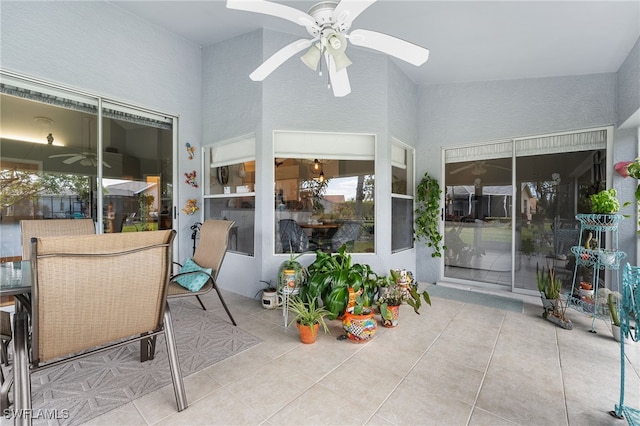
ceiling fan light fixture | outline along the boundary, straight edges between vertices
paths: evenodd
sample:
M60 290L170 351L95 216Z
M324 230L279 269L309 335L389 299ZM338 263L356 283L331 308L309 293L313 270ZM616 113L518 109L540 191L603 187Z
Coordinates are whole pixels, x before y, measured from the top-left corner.
M315 71L321 58L321 52L319 48L314 43L309 49L301 58L302 61L306 66Z
M344 52L345 52L347 45L346 37L342 34L336 32L331 34L327 38L327 51L333 60L334 62L336 71L338 72L346 68L352 64L352 63L349 59Z

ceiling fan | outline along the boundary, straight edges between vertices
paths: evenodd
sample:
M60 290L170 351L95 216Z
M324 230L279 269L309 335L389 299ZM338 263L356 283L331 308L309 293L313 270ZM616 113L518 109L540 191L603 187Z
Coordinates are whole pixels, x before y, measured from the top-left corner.
M347 40L354 45L374 49L418 66L427 61L429 53L427 49L414 44L380 32L358 29L348 32L355 19L376 0L359 0L323 1L315 5L306 13L288 6L264 0L227 0L227 8L255 12L282 18L305 27L312 39L300 39L282 48L250 74L250 78L255 81L262 81L281 65L300 51L309 49L300 59L310 68L316 70L323 56L329 72L330 85L335 97L343 97L351 92L347 69L351 62L346 56Z
M62 161L65 164L72 164L79 161L81 165L86 166L91 166L96 167L98 164L97 158L97 154L93 152L78 152L80 153L68 154L60 154L50 155L49 158L55 158L70 157ZM103 161L103 165L107 168L112 168L107 162Z
M450 171L449 174L453 175L465 170L471 169L471 174L476 176L480 176L484 175L487 171L486 167L491 167L504 170L510 171L510 168L491 164L486 164L486 161L475 161L475 162L458 168Z

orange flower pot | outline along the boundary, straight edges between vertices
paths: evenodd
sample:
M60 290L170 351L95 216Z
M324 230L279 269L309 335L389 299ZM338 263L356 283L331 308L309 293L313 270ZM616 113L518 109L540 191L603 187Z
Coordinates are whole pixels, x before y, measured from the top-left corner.
M301 342L305 344L313 344L316 340L319 328L319 324L317 323L312 326L303 325L296 323L297 329L298 327Z

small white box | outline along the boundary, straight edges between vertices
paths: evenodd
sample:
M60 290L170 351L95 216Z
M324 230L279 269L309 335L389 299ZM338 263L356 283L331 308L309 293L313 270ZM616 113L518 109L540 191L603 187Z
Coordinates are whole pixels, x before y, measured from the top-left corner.
M224 186L224 194L229 194L231 193L231 189L230 186Z
M241 186L236 186L236 193L246 193L250 192L250 189L248 185L243 185Z

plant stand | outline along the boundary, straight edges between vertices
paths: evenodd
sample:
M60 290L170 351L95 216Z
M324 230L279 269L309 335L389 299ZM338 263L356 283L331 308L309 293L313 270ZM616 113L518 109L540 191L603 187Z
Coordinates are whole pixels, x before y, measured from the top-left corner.
M600 280L600 274L604 274L605 270L611 270L615 278L616 290L620 289L618 272L621 260L626 257L626 253L618 250L618 224L624 217L618 214L579 214L575 216L581 225L579 245L571 248L571 252L575 255L576 260L575 265L571 290L567 297L567 306L571 307L580 312L592 315L592 323L590 332L595 333L595 320L599 318L608 319L609 315L608 306L600 302L598 298L598 291ZM583 266L592 270L592 277L593 299L582 297L576 293L579 284L577 279L579 266ZM585 248L583 240L584 231L590 232L598 244L598 248ZM611 234L610 250L604 250L601 245L607 233Z

